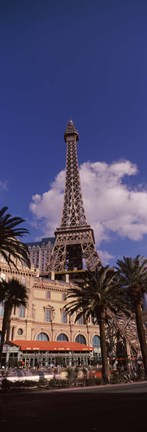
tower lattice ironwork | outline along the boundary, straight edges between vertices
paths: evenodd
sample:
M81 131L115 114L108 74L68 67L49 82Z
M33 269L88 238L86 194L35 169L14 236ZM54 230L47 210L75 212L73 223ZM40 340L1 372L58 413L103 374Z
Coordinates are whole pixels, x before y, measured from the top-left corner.
M55 241L49 264L49 271L61 272L67 270L67 271L82 270L84 265L89 270L95 270L96 266L100 264L100 259L96 250L93 230L90 225L88 225L85 214L81 189L77 152L77 144L79 139L77 131L71 119L67 125L64 137L67 148L66 155L66 174L65 185L64 200L61 223L59 228L56 229L55 234Z

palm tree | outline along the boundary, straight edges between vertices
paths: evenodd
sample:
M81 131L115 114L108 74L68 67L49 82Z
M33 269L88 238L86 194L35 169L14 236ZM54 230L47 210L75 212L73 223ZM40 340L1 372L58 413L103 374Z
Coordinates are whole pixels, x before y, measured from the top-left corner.
M70 288L66 297L67 299L72 298L74 299L66 304L65 307L66 312L72 314L77 313L75 320L76 322L83 314L87 320L91 315L93 323L97 323L99 325L100 339L101 348L102 364L102 372L103 382L106 383L108 382L108 367L107 350L105 330L105 324L107 320L109 314L109 310L115 313L119 310L126 310L125 298L122 294L122 290L119 286L114 269L110 268L108 266L104 267L98 268L93 272L88 272L88 277L85 277L85 281L81 286L77 286Z
M0 253L5 260L11 268L11 264L13 264L16 268L17 266L17 261L24 263L29 267L30 267L30 262L27 245L17 239L20 238L24 235L28 233L28 230L25 228L21 228L17 226L26 221L20 217L13 217L8 213L6 213L8 207L3 207L0 211Z
M27 292L27 288L16 279L14 278L13 278L7 282L3 279L0 283L0 302L3 304L4 310L2 325L1 339L0 350L0 366L1 368L2 360L2 355L3 347L5 339L5 334L7 342L9 339L10 326L10 322L12 310L13 307L18 307L21 305L25 307L27 307L27 303L28 297Z
M142 316L143 295L147 290L147 260L137 254L136 258L124 257L123 256L123 260L118 260L116 269L120 280L121 287L126 290L127 295L130 303L130 307L131 307L135 314L137 331L141 350L145 374L147 377L147 347L145 333Z

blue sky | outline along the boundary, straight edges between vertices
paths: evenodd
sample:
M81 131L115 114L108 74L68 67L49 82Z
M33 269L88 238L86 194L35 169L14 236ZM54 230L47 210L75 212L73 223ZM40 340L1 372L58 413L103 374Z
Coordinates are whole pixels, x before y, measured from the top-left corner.
M98 249L102 252L106 261L115 262L118 257L124 256L147 255L147 167L146 158L147 136L147 1L132 1L126 0L120 1L85 0L66 1L28 0L16 1L0 0L0 51L1 55L0 74L0 137L1 147L0 170L0 206L6 205L12 215L19 215L27 221L25 225L31 233L24 241L33 241L41 236L53 235L54 228L60 224L61 209L63 198L65 155L66 149L63 136L67 121L72 118L79 133L78 156L81 169L81 181L87 218L94 229Z

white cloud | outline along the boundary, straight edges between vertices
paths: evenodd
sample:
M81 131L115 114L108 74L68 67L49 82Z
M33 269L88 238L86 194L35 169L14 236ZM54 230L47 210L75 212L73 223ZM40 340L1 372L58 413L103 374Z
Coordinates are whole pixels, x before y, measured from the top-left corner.
M8 189L8 182L6 181L0 181L0 193L4 191L7 191Z
M103 264L104 265L108 265L110 261L114 258L114 256L110 254L110 253L106 251L99 250L97 251L101 261Z
M137 188L130 187L125 181L125 176L130 176L138 174L138 170L136 165L127 160L110 163L109 165L105 162L86 162L81 165L80 170L81 183L87 222L91 225L94 230L97 247L99 247L103 240L110 241L113 233L117 234L121 238L128 238L132 240L141 240L147 232L147 190L139 187ZM65 172L61 171L50 186L49 190L41 195L36 194L32 198L30 208L35 218L40 221L44 236L53 236L54 230L60 225L64 191ZM110 257L105 257L106 259Z

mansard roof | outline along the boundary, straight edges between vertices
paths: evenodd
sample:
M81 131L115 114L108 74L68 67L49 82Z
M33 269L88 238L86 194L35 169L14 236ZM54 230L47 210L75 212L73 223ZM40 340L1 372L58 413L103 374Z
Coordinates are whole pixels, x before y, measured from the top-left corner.
M39 241L29 242L25 243L28 245L26 246L32 246L30 247L34 246L38 246L42 247L40 246L46 245L50 242L52 244L54 244L55 240L55 237L48 237L46 238L47 237L43 238Z

